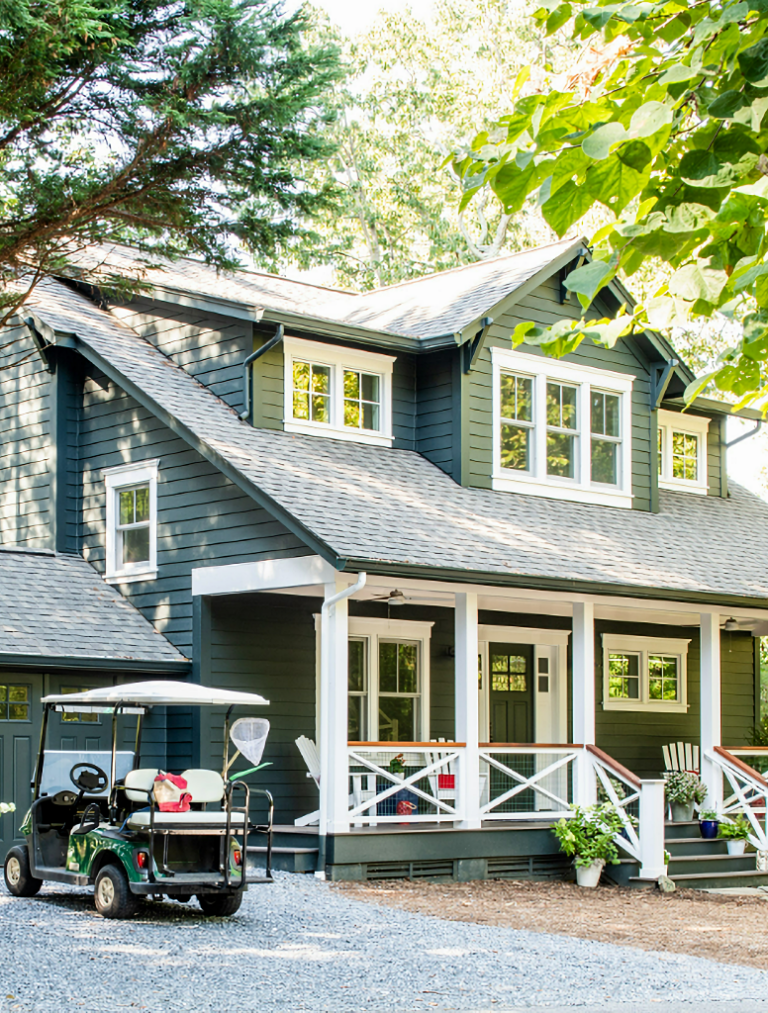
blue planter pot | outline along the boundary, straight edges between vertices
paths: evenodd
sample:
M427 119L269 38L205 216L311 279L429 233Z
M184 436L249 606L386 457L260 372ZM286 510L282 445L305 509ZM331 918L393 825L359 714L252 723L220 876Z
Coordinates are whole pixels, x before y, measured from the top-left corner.
M714 820L701 820L699 823L701 837L708 840L717 838L718 834L719 822Z

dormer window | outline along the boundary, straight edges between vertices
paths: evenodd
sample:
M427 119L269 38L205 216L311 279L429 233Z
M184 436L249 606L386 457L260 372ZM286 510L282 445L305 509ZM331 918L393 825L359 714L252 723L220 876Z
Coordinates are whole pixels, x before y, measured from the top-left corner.
M631 402L633 377L494 347L492 351L494 394L494 451L493 488L624 507L631 507Z
M334 438L391 446L391 382L394 357L294 338L285 338L285 368L286 412L283 425L286 431L330 436Z
M708 491L707 468L707 434L710 420L704 417L662 410L658 411L658 461L659 487L669 489L683 489L705 495Z

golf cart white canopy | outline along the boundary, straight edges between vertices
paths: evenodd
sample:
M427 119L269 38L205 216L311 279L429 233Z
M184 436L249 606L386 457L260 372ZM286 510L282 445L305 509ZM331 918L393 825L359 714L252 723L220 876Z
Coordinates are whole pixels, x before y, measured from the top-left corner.
M77 693L48 695L41 701L65 712L111 710L117 708L125 712L132 708L140 708L156 706L221 706L230 707L235 705L256 706L266 706L270 702L258 694L226 690L195 684L171 681L147 681L100 688Z

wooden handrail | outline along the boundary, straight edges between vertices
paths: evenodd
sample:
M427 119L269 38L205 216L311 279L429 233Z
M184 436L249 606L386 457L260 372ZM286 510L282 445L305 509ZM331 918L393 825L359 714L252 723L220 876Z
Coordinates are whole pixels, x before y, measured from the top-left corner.
M451 749L457 747L466 747L466 742L403 742L381 741L348 741L348 747L359 748L376 748L419 749L432 750Z
M587 744L586 749L595 756L606 766L610 768L620 777L638 789L642 789L642 783L640 778L627 768L616 761L608 754L594 745Z
M768 746L745 746L739 745L737 746L725 746L719 747L735 755L736 755L735 750L746 753L758 754L763 753L768 753Z
M768 781L764 776L744 762L738 757L729 752L726 748L719 746L714 746L712 751L724 758L743 773L767 788L768 788Z
M583 748L581 744L569 743L519 743L497 742L479 742L479 748L491 750L494 748L516 748L565 749L579 749Z

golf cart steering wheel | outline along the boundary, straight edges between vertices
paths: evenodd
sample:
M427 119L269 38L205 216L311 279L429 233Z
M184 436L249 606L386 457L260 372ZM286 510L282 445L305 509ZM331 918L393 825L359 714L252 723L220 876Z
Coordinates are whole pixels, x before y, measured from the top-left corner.
M79 763L72 767L69 775L72 782L81 794L99 794L105 790L109 782L108 775L97 765L89 763Z

